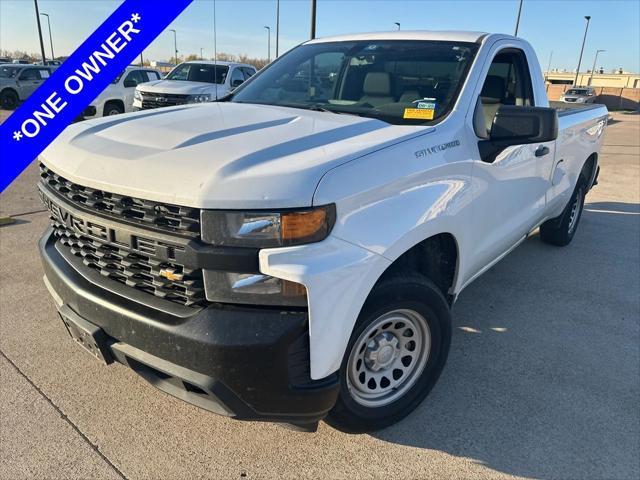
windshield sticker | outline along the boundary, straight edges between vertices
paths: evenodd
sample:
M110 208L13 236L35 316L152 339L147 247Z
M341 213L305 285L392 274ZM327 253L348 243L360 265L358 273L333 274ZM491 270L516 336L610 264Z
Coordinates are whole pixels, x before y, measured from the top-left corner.
M436 105L435 98L422 98L424 99L417 100L413 102L414 106L413 108L405 108L403 118L406 119L411 119L432 120L434 117Z
M433 109L419 108L405 108L403 116L404 119L412 119L431 120L434 118L434 114L435 110Z

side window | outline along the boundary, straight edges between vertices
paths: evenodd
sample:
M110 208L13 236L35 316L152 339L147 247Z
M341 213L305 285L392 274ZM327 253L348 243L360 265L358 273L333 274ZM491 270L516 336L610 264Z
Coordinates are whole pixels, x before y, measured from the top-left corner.
M534 106L533 91L525 54L519 50L510 49L499 52L495 57L491 65L481 92L480 97L486 130L489 134L496 113L502 105L521 106Z
M26 80L31 81L36 80L40 80L41 78L36 68L27 68L22 71L19 78L21 80Z
M232 87L236 87L243 83L245 80L244 74L243 73L239 67L237 67L233 70L231 78L231 85Z
M242 72L244 73L245 79L246 81L256 73L253 69L246 67L241 67Z
M123 82L124 87L128 88L137 86L138 84L143 83L147 81L142 75L142 71L138 70L133 70L127 74Z

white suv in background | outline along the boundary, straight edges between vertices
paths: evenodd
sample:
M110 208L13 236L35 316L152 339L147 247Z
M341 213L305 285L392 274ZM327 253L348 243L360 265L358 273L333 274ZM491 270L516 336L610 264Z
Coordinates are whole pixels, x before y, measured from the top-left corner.
M136 89L133 106L134 110L149 109L184 104L214 101L226 95L256 73L255 67L246 64L217 61L190 61L179 64L162 80L148 83Z
M140 84L162 79L162 73L156 70L147 67L129 66L117 77L113 81L83 112L82 117L86 119L119 114L132 111L135 88Z

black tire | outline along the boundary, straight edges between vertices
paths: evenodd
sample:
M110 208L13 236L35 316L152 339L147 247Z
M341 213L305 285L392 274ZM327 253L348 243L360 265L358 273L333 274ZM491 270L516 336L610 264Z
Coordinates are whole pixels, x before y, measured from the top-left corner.
M12 110L17 107L19 102L19 98L16 92L10 89L6 89L0 93L0 105L3 109Z
M544 222L540 227L540 237L543 242L557 246L566 246L571 242L577 230L583 210L585 198L587 191L587 181L584 175L580 174L579 178L573 193L567 205L559 217Z
M340 370L340 393L336 403L326 419L327 423L340 430L353 433L369 432L381 429L399 421L415 409L429 393L438 379L446 361L451 343L451 317L448 303L438 288L430 280L419 274L394 275L382 281L373 289L358 318L348 345ZM402 395L385 405L372 407L363 405L350 390L347 370L351 354L363 341L360 337L385 314L400 309L416 312L426 320L430 337L430 348L424 362L416 361L416 365L425 364L421 372L415 371L413 377L409 377L413 383ZM400 385L393 388L391 392L401 389ZM370 334L364 342L370 342Z
M120 114L124 113L124 109L120 104L113 102L109 102L104 106L103 116L119 115Z

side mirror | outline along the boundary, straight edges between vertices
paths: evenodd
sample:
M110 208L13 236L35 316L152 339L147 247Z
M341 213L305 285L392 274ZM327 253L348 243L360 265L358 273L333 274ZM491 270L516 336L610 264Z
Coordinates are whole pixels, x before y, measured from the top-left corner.
M486 162L493 162L498 154L508 147L515 145L542 143L556 140L558 133L558 119L556 110L552 108L515 106L501 106L494 117L488 139L479 141L479 147L481 158Z
M126 80L123 82L123 86L126 88L130 88L135 87L137 86L137 82L134 80Z
M244 82L244 80L236 79L231 82L231 86L234 88L236 88L243 84Z

